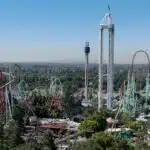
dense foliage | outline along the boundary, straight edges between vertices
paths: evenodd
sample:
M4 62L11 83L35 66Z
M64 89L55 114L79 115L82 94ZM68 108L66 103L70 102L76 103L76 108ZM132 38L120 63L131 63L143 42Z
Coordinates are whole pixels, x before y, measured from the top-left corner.
M100 111L102 112L95 112L84 120L85 121L82 121L79 127L80 131L81 130L89 129L94 131L95 132L103 131L105 130L107 126L106 119L109 117L113 117L114 115L110 110L104 109L102 110Z
M71 149L72 150L108 150L106 149L113 150L127 150L131 149L129 150L134 150L134 146L133 148L132 146L128 144L126 140L120 140L115 138L109 134L103 132L99 132L95 134L92 138L88 140L83 142L79 142L72 146Z

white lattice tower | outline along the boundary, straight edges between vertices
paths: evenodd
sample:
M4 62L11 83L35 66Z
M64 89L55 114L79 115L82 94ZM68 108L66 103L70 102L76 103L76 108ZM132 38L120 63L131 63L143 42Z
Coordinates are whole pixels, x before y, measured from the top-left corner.
M63 87L61 82L60 79L54 76L53 75L50 79L50 85L48 90L51 96L60 96L60 98L63 94Z

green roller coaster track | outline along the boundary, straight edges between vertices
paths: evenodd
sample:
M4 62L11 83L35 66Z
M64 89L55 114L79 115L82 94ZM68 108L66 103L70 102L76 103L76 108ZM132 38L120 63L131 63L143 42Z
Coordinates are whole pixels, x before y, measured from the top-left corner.
M21 100L24 100L25 96L25 84L26 84L24 80L21 80L18 86L19 90L19 95L21 98Z
M135 114L136 108L136 103L137 97L135 96L136 90L136 84L134 76L132 74L131 85L130 84L129 77L130 79L130 73L128 73L128 79L127 84L126 86L124 82L124 93L123 97L124 101L122 108L122 112L129 112L130 116L131 115Z
M135 58L138 53L144 53L147 58L148 64L148 68L150 67L150 60L148 55L146 51L142 50L139 50L135 52L132 58L132 63L130 72L128 74L127 86L124 82L124 90L123 88L124 93L123 98L121 95L121 99L123 99L123 103L122 108L121 107L122 112L128 112L130 116L131 115L134 115L136 111L138 111L137 101L136 90L136 84L133 71L133 67ZM147 107L147 103L149 91L148 92L149 82L149 70L148 70L148 74L146 78L146 87L145 91L146 95L145 98L146 96L146 103L144 107Z

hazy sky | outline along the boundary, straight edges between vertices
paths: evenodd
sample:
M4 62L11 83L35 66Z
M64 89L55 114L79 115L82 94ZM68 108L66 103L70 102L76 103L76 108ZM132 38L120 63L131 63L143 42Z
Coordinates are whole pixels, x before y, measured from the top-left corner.
M115 63L130 63L133 53L138 49L150 49L150 8L149 10L150 0L80 0L0 0L0 50L1 54L0 61L48 61L52 62L63 61L76 61L84 62L84 44L86 40L90 41L91 48L90 61L94 61L98 60L98 36L100 20L107 11L107 5L109 4L111 8L116 29L115 34ZM145 56L141 54L137 57L136 62L146 62ZM105 49L105 55L107 55L107 49ZM106 46L107 39L105 43Z

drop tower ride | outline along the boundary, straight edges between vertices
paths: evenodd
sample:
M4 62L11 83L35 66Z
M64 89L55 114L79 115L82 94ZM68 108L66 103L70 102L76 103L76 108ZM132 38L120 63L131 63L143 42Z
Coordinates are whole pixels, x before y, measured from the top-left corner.
M99 112L102 107L102 100L103 96L102 94L103 86L102 88L104 74L103 71L103 42L104 30L108 30L108 42L109 40L108 55L107 72L107 108L110 109L111 109L113 96L113 79L114 57L114 24L112 22L112 17L109 8L109 13L106 13L103 20L104 20L104 23L102 24L100 24L100 44L99 51L100 55L99 62L99 75L98 73L99 78L99 82L98 99L98 110Z

